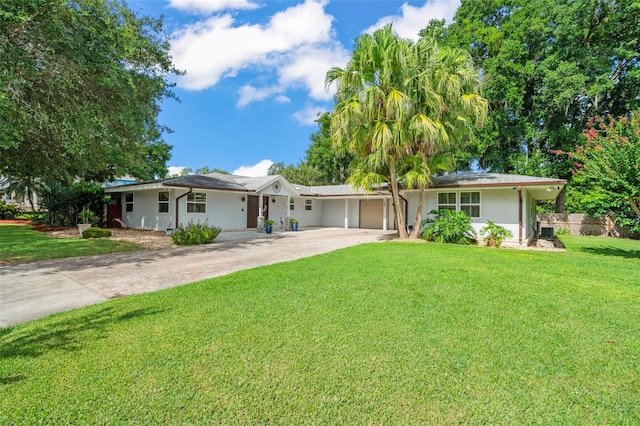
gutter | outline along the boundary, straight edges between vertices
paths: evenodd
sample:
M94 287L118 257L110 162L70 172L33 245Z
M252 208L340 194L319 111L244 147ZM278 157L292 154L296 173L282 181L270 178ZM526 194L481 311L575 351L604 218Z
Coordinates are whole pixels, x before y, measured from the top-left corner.
M179 225L179 200L193 192L193 188L189 188L189 191L176 198L175 203L175 209L176 207L175 214L175 228L176 230Z

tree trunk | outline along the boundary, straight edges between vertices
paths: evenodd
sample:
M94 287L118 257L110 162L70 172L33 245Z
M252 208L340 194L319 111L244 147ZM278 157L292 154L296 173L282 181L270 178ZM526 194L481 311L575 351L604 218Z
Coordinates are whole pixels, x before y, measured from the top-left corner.
M393 198L393 202L396 224L398 232L399 239L406 239L408 238L404 216L403 214L399 196L397 178L395 169L395 165L391 162L389 166L391 190Z
M558 195L555 201L555 213L564 213L565 211L566 191L566 187L565 185Z
M422 221L422 213L424 196L425 190L424 188L420 188L418 201L418 205L412 232L410 236L411 239L419 239L420 226Z

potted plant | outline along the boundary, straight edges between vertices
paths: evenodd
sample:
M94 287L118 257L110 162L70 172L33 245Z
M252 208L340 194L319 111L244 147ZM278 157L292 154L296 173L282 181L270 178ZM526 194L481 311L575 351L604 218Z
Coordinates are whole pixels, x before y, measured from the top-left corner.
M294 231L298 231L298 228L299 222L297 219L293 218L291 220L290 218L291 230Z
M267 234L271 234L272 232L273 226L275 223L275 221L271 219L266 219L264 222L265 227L265 231Z
M77 225L81 236L84 231L92 226L92 222L95 220L95 216L92 211L85 206L79 213L78 217L81 223Z
M499 247L505 238L511 238L513 235L511 231L491 221L487 221L487 225L480 230L481 236L487 234L486 242L488 246L493 247Z

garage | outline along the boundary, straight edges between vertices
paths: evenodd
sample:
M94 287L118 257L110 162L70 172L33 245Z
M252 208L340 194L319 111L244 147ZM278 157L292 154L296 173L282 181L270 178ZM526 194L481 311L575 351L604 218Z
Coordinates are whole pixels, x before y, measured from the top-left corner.
M360 228L371 229L383 229L383 199L379 199L375 200L360 200Z

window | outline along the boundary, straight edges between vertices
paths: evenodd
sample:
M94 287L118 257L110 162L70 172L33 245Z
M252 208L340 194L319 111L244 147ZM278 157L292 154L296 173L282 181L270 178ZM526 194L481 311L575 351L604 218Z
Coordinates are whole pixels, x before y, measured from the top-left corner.
M162 191L158 193L158 212L161 213L168 213L169 211L169 192L167 191Z
M438 210L456 210L456 192L451 192L449 193L438 193Z
M294 199L292 198L291 197L289 207L290 211L293 211L295 206L294 203Z
M125 211L128 212L133 212L133 203L134 199L133 194L125 194Z
M480 192L460 192L460 210L465 212L469 217L474 218L480 218Z
M305 200L305 210L310 211L312 210L312 200Z
M187 213L206 213L206 193L200 192L195 192L187 195Z
M438 210L447 210L462 211L472 218L480 218L480 192L459 192L459 197L457 192L449 192L447 193L438 193Z

